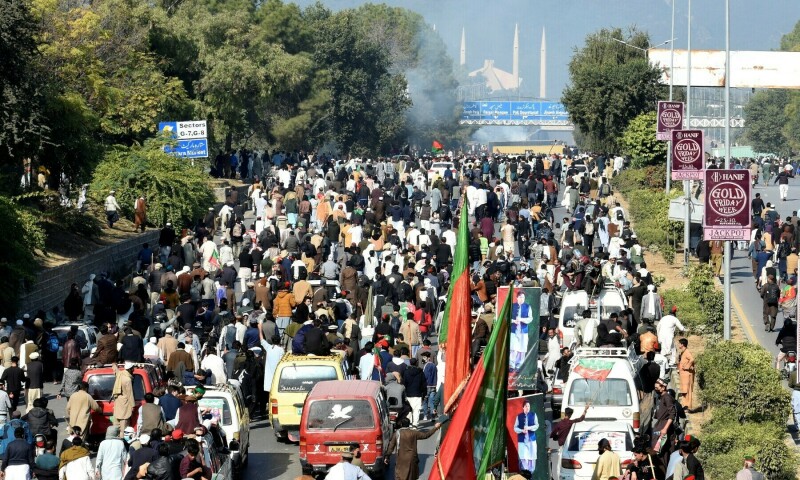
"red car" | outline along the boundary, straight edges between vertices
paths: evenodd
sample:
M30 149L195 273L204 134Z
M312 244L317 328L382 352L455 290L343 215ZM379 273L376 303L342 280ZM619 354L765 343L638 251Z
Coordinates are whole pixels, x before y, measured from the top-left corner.
M123 364L115 365L89 366L84 373L83 381L88 383L88 392L101 408L101 412L91 412L91 426L89 434L89 442L95 445L105 437L106 430L111 424L111 418L113 414L113 404L111 400L116 370L123 369ZM136 405L143 405L145 393L151 393L157 386L164 386L165 382L160 372L154 365L147 363L139 363L134 365L133 378L133 388ZM138 408L135 408L129 424L135 427L138 419Z

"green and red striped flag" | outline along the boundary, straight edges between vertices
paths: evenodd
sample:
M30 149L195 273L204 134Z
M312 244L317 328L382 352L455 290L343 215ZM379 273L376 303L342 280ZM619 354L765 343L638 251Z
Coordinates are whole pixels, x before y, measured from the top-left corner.
M429 480L471 480L482 479L487 471L502 462L506 454L506 410L509 357L509 335L510 315L513 293L512 287L497 318L489 341L468 382L443 439Z
M435 153L440 153L444 151L444 146L439 142L435 140L433 140L432 145L432 152Z
M217 249L215 248L210 259L209 260L209 264L213 267L218 269L221 267L219 254Z
M458 279L463 275L469 276L468 264L469 260L468 246L469 244L469 231L468 202L465 197L461 210L457 236L457 240L452 270L445 309L439 330L439 342L440 346L447 344L449 329L449 322L450 318L453 292Z
M614 365L615 362L600 358L584 358L579 360L573 371L581 377L587 379L603 381L608 377Z

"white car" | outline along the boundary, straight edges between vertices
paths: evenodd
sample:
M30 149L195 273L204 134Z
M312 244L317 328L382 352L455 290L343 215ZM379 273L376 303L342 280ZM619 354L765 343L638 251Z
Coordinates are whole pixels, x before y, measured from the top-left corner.
M620 458L622 473L633 460L633 452L634 433L630 424L626 422L606 421L583 421L574 424L571 428L565 443L560 449L557 457L553 456L555 465L551 465L552 476L554 480L591 480L599 456L598 451L598 442L604 438L610 442L611 448Z
M443 178L446 170L450 170L452 173L454 178L458 179L457 171L453 162L434 162L428 170L427 179L429 184L435 182L438 178Z
M249 458L250 422L249 413L241 389L235 384L230 383L210 386L203 386L206 390L205 395L198 401L199 409L208 411L218 422L225 434L230 452L232 467L238 478L240 477ZM195 387L188 387L186 392L193 391Z
M59 343L59 349L57 355L57 359L61 361L63 351L63 347L67 339L68 333L73 325L78 327L76 339L81 347L81 358L88 357L91 352L96 348L97 341L100 336L98 329L93 325L87 325L83 323L77 322L73 323L61 324L53 327L53 332L57 335Z

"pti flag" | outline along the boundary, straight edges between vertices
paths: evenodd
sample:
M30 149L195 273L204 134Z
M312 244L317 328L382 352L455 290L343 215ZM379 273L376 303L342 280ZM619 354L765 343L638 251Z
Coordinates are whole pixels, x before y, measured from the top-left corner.
M487 471L504 460L506 443L506 412L509 345L509 328L512 293L507 298L494 326L490 339L466 386L448 429L441 443L434 467L429 478L431 480L471 480L482 479Z
M440 153L444 151L444 146L439 142L435 140L432 143L432 151L435 153Z
M445 309L440 327L439 338L439 343L445 351L445 371L444 394L445 409L448 410L453 404L459 391L469 374L469 361L471 341L471 306L472 302L468 263L469 228L468 215L468 207L465 200L461 213L452 275Z

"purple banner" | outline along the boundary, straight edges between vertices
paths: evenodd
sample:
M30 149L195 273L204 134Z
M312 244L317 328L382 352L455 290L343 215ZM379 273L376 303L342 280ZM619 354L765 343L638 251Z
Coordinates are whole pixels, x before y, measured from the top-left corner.
M681 102L658 101L657 128L656 136L657 140L671 140L670 131L682 129L684 112L684 104Z
M671 130L672 148L671 173L672 180L703 180L704 162L704 147L703 132L700 130Z
M705 171L704 237L707 240L749 240L751 235L751 207L750 200L751 176L749 170L719 170L715 169Z

